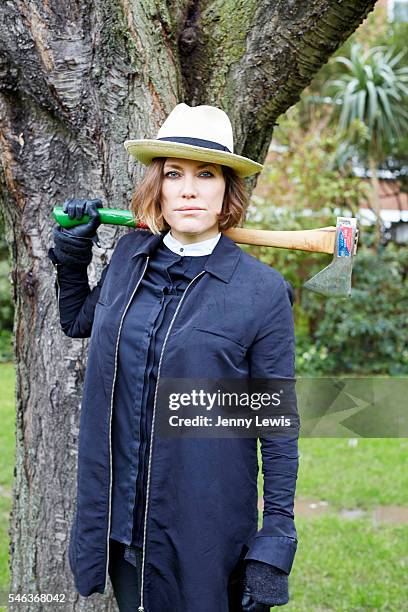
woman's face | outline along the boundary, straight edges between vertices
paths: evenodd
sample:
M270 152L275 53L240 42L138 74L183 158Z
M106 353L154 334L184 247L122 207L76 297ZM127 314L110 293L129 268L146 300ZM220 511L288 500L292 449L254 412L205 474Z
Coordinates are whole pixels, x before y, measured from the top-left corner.
M217 235L219 231L217 218L217 214L221 212L226 184L221 165L206 162L177 158L167 158L163 168L163 177L161 193L161 208L164 219L170 226L173 237L185 244L205 240Z

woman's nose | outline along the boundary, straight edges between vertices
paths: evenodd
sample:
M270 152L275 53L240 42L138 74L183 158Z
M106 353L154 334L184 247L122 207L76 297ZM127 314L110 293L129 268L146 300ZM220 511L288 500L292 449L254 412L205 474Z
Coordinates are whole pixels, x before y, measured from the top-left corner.
M182 197L190 198L192 197L196 197L197 195L197 190L195 182L194 177L186 174L184 177L182 187Z

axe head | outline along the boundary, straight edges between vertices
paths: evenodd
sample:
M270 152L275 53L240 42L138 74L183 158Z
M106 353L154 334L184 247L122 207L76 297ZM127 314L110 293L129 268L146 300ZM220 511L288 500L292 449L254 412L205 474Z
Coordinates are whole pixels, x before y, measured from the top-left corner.
M304 287L313 291L329 297L349 297L351 294L351 280L353 263L353 259L357 249L358 232L356 219L349 217L337 217L335 242L333 260L328 266L319 272L305 283Z

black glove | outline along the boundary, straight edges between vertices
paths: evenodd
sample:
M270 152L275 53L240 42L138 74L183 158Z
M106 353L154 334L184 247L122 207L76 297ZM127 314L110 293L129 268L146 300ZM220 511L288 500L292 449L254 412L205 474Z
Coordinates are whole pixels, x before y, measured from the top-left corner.
M84 215L88 215L90 218L88 222L70 228L63 231L75 236L80 237L93 238L95 237L97 230L101 223L100 216L97 209L103 207L102 201L98 199L89 200L85 199L69 199L64 202L62 207L64 213L67 213L70 219L81 219Z
M288 585L288 575L283 571L269 564L254 560L249 560L246 562L242 608L243 612L269 612L270 607L283 605L287 604L289 600Z
M55 243L54 249L50 249L48 255L53 262L57 259L58 263L73 266L88 266L92 259L92 244L95 243L100 246L96 231L101 223L99 213L97 209L103 206L100 199L91 200L75 199L71 199L64 202L63 207L63 211L67 213L71 219L75 218L80 219L84 214L89 215L90 219L87 223L78 225L67 229L57 226L53 230L54 243Z
M270 606L260 603L255 602L252 598L248 589L245 586L242 599L242 609L241 607L242 612L270 612Z

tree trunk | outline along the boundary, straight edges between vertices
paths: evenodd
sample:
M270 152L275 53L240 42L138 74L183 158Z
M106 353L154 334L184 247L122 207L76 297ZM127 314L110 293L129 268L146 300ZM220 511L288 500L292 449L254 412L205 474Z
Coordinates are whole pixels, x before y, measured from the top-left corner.
M2 166L0 173L0 203L13 262L17 420L14 500L10 526L11 593L65 593L67 602L63 610L115 610L111 592L84 599L74 589L66 552L75 499L77 443L80 402L87 352L87 341L65 337L60 329L54 287L54 270L46 254L51 243L52 207L70 197L101 197L105 206L128 208L134 184L141 176L142 167L129 158L122 144L126 138L155 137L161 122L178 102L218 105L230 115L235 135L235 152L262 162L266 156L276 118L295 102L318 70L371 11L376 1L329 0L299 1L237 0L213 1L84 0L11 0L0 4L0 151ZM103 249L97 249L89 271L92 286L125 228L102 226L99 232ZM45 609L46 604L26 603L24 610ZM255 185L256 177L249 180L250 191ZM9 610L21 609L16 603Z

